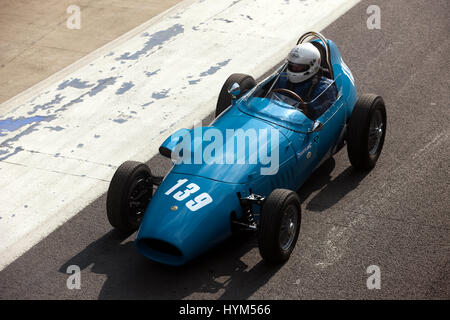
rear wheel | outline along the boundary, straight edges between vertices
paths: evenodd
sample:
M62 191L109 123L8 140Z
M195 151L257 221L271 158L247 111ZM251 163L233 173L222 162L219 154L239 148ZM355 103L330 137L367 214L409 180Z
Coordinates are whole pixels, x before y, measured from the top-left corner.
M283 189L275 189L268 197L263 205L258 233L258 242L260 253L264 260L270 263L279 264L288 260L296 244L299 234L301 222L301 210L300 201L297 194L291 190Z
M237 98L239 98L245 94L249 90L256 86L256 82L253 77L249 75L236 73L231 75L225 82L220 92L217 103L216 108L215 116L217 117L219 115L227 108L232 104L232 100L231 96L228 91L233 83L238 83L240 87L241 93Z
M137 230L153 194L153 186L151 170L146 164L133 161L125 161L116 171L111 181L107 194L107 216L110 223L114 228L124 232L133 232Z
M369 95L363 95L356 103L350 119L347 140L347 148L349 159L353 167L359 170L369 170L374 167L381 153L383 147L386 131L387 118L385 105L383 99L379 96L371 94Z

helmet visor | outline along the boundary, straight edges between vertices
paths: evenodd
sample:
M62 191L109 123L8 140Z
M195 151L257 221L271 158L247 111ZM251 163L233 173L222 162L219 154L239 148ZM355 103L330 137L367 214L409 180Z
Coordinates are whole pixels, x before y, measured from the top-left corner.
M310 69L310 65L306 64L297 64L290 62L288 64L288 70L292 72L298 73L299 72L305 72Z

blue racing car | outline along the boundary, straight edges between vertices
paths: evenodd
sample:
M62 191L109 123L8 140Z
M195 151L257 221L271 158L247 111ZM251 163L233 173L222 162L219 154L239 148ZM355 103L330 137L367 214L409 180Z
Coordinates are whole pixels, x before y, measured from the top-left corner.
M277 85L288 69L288 60L269 76L258 84L250 75L233 74L226 80L218 97L215 120L209 126L178 130L161 145L159 152L174 161L172 169L163 177L154 176L146 164L128 160L119 167L113 177L107 193L107 217L112 227L125 232L139 231L134 244L144 256L163 264L182 265L234 234L246 229L257 233L260 254L265 261L276 264L285 262L290 256L296 244L301 224L301 204L296 191L319 166L346 145L351 164L358 170L369 170L374 167L381 153L386 133L386 110L382 97L370 94L358 97L352 73L344 62L335 43L316 32L309 32L301 36L297 44L310 43L320 51L320 74L327 79L326 86L311 101L291 90Z

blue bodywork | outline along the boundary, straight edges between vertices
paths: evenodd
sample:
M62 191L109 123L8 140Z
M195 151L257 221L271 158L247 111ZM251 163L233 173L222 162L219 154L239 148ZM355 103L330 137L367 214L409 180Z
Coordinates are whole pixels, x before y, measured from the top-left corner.
M320 131L313 131L315 123L298 110L287 105L272 103L269 99L253 96L255 92L277 76L280 70L261 82L252 90L236 101L208 127L181 131L181 135L190 132L194 136L202 133L194 131L214 128L224 133L228 129L273 129L278 131L278 146L267 145L267 148L278 147L279 153L279 165L277 173L273 175L260 175L262 164L175 164L154 194L141 223L135 243L139 251L148 258L165 264L181 265L216 245L231 235L231 215L239 217L243 214L237 193L244 197L249 195L250 189L253 193L266 197L276 188L297 190L318 166L336 152L343 138L347 124L357 99L354 79L351 72L342 59L339 51L334 42L328 40L335 83L338 93L337 100L315 121L319 121L324 125ZM198 201L211 202L194 212L187 207ZM169 137L163 145L171 151L179 140ZM182 190L189 189L189 184L196 184L199 188L186 197ZM181 187L172 192L169 190L184 179L188 180ZM196 195L206 193L210 198L200 197L193 201ZM252 151L246 143L247 153ZM174 198L177 191L179 200Z

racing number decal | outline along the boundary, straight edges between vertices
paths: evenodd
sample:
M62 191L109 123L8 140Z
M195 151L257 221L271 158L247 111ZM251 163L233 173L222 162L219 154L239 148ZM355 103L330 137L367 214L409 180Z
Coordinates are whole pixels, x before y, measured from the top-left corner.
M192 194L196 192L200 189L200 187L194 183L190 183L189 186L188 184L185 191L179 191L172 196L176 199L176 200L181 201L185 199L191 195Z
M207 193L203 193L194 198L194 200L189 200L186 204L187 208L191 210L192 211L196 211L205 206L213 201L209 194Z
M177 181L177 184L176 184L171 188L167 191L166 190L165 195L168 195L181 186L189 180L186 179L181 179Z
M208 193L205 192L195 197L193 200L189 200L186 204L187 208L192 211L196 211L214 201ZM191 195L195 193L201 189L196 183L191 183L187 185L185 190L176 192L172 197L178 201L183 201ZM179 179L175 185L165 192L165 195L169 195L188 181L187 179Z

